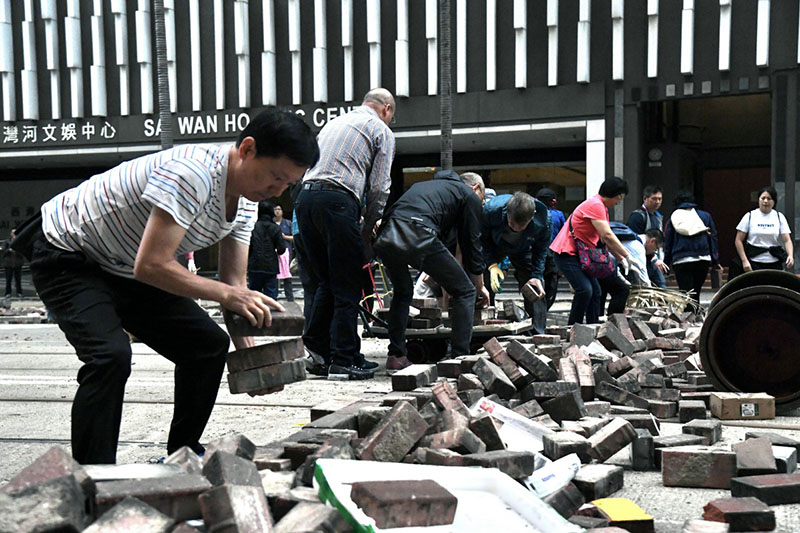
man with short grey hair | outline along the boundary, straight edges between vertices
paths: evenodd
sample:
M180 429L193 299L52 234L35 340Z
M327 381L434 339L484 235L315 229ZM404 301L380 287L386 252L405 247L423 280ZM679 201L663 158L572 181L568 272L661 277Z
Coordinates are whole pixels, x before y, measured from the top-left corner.
M395 152L395 139L389 125L395 114L395 101L388 89L376 88L365 95L361 106L327 123L317 136L320 149L320 161L305 176L295 204L299 232L294 241L299 265L317 288L316 293L304 295L314 301L309 314L303 339L307 352L307 365L310 373L338 375L350 379L367 379L373 377L377 364L365 360L360 351L360 339L357 331L358 305L361 298L362 268L366 262L365 245L370 242L376 223L380 218L388 197L391 183L390 171Z
M533 289L538 298L535 302L524 298L524 308L532 319L534 328L537 333L544 333L546 325L546 304L544 300L543 276L546 257L552 231L551 217L545 205L524 192L517 192L512 195L508 194L499 195L484 204L482 215L482 241L484 260L489 267L485 274L493 301L495 292L499 292L504 276L498 264L507 256L513 265L520 292L526 284Z

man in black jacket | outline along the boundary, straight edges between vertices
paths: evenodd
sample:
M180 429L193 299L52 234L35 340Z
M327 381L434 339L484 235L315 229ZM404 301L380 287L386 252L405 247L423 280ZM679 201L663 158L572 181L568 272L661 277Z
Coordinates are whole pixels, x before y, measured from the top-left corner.
M274 211L273 207L269 202L261 201L258 207L258 219L252 232L248 260L248 289L259 291L272 298L277 298L277 292L278 256L286 250L285 240L279 226L273 221Z
M476 288L479 295L478 304L487 305L489 296L483 285L482 273L484 268L480 240L481 204L484 194L484 185L480 175L469 173L462 179L454 171L441 171L436 173L433 180L415 184L395 203L384 217L384 222L373 247L383 261L393 287L393 295L388 326L390 343L386 368L395 369L407 366L405 342L405 332L413 288L408 266L412 266L430 275L452 297L451 319L452 325L451 347L453 356L468 355L476 300ZM455 233L462 257L463 268L445 244L451 231Z

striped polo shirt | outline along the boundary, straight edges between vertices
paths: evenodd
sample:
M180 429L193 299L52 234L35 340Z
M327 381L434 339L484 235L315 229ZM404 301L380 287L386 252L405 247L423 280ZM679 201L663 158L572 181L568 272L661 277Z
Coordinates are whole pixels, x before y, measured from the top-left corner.
M146 224L153 207L157 206L169 213L187 231L177 250L178 255L208 247L229 235L247 246L257 215L257 203L239 197L238 209L233 221L227 222L225 214L225 195L230 145L195 144L184 145L127 161L58 195L42 206L43 230L49 241L58 248L82 252L105 270L116 275L133 278L134 263Z

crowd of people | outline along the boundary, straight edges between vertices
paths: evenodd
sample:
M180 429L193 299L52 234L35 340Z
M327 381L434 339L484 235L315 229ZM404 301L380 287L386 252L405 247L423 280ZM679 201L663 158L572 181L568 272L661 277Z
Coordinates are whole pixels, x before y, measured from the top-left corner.
M12 247L2 246L8 297L13 276L20 294L19 265L27 257L36 291L82 361L72 411L72 453L80 463L115 463L125 385L131 370L130 333L175 364L174 411L167 444L169 454L185 445L202 454L201 436L213 409L231 340L237 349L253 346L252 337L229 337L198 304L199 299L212 300L259 326L270 324L272 310L285 310L278 300L280 279L287 302L294 299L289 262L296 262L304 294L306 364L309 372L338 379L370 379L379 365L363 356L357 322L376 258L383 263L393 289L388 325L387 369L401 369L408 365L405 336L411 298L436 287L446 299L452 326L448 356L470 354L474 309L493 303L511 266L534 332L544 332L547 310L554 302L560 275L574 290L568 323L595 322L605 313L623 312L631 285L664 287L666 274L673 272L679 287L697 299L709 268L720 269L716 228L710 213L699 208L691 194L681 193L669 218L659 212L664 194L659 187L645 187L642 205L631 213L626 224L611 222L609 212L629 193L627 181L616 177L605 180L598 191L565 216L552 189L496 195L475 172L437 171L434 179L414 184L387 209L396 139L390 128L397 106L390 91L380 88L368 91L359 107L328 122L316 136L298 115L268 107L253 119L232 145L187 144L122 163L45 202L40 213L20 226ZM787 217L775 210L777 192L769 186L760 191L758 208L746 214L738 225L735 245L738 269L730 275L757 269L792 267L794 254ZM219 243L218 279L197 275L193 252ZM292 185L293 218L284 217L283 206L270 203ZM420 272L416 286L409 267ZM188 268L176 258L187 258Z

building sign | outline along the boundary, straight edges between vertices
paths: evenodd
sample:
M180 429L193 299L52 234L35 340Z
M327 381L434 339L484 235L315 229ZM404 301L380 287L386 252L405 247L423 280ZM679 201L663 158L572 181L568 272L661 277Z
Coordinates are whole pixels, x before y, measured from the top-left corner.
M0 151L11 150L81 147L104 145L123 145L157 141L161 132L161 122L157 115L139 115L139 116L32 121L0 122ZM176 142L227 140L233 139L245 128L260 109L211 112L181 113L173 115L173 135ZM285 109L301 115L313 130L318 130L331 120L352 110L354 105L324 107L300 106Z

